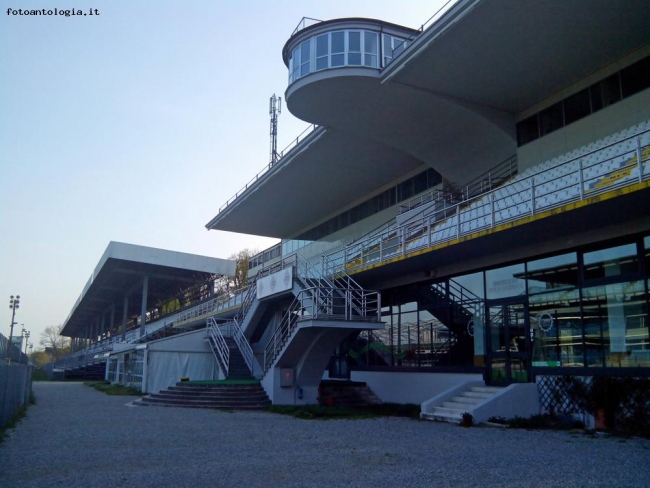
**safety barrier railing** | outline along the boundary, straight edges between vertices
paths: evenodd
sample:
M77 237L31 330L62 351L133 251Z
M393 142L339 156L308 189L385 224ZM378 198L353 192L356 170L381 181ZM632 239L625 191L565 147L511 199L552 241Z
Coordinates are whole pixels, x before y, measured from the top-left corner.
M551 209L650 179L650 131L646 130L592 151L583 153L540 171L528 171L495 189L473 198L456 203L441 215L437 212L354 243L336 252L328 254L328 274L345 271L349 273L369 265L375 265L405 254L492 228L501 224L532 216Z
M215 319L211 317L208 319L206 324L208 336L213 353L217 361L220 365L224 373L226 378L228 375L230 352L229 348L221 331L219 325Z
M241 189L223 205L219 209L219 214L245 193L250 188L266 175L272 168L278 166L282 161L285 156L288 156L292 149L311 135L316 133L316 131L321 127L314 124L309 126L300 134L287 146L283 150L279 152L279 159L268 164L259 172Z
M360 321L377 322L380 313L379 298L378 292L366 292L362 300L348 289L338 289L330 287L315 286L301 290L297 295L289 307L278 327L265 346L263 363L264 373L268 371L286 343L290 338L298 323L307 320L323 320ZM366 308L361 310L361 316L354 303L363 303ZM343 296L347 299L339 300L339 296Z
M398 45L393 49L391 62L395 60L399 55L403 53L408 46L427 28L438 20L460 0L449 0L444 4L426 21L418 28L417 33L411 36Z
M437 206L423 216L427 217L428 213L443 211L445 207L461 201L467 201L472 199L500 186L507 181L514 177L518 173L517 164L517 157L514 155L498 164L486 172L475 178L470 182L457 189L450 187L442 189L435 189L424 193L404 203L400 204L400 213L404 213L426 204L433 203Z

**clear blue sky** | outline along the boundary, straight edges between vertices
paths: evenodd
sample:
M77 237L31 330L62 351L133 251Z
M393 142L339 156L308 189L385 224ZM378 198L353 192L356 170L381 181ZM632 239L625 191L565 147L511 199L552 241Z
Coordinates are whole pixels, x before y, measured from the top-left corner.
M204 226L217 212L220 206L267 164L269 157L268 99L274 93L284 98L288 74L281 58L281 48L303 16L324 20L352 16L377 18L417 29L446 1L280 0L276 1L122 0L0 0L0 241L0 296L6 310L0 317L0 333L8 337L10 322L9 295L21 294L21 305L15 320L29 329L35 350L44 327L63 323L110 240L225 258L243 248L265 249L275 240L206 230ZM7 9L96 9L99 16L26 16L7 14ZM307 126L284 110L279 119L279 149L284 147Z

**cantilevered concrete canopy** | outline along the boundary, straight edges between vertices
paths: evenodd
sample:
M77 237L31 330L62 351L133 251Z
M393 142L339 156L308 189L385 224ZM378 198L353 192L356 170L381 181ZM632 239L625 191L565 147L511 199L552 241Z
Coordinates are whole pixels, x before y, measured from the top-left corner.
M364 141L343 131L332 129L319 128L303 146L281 159L265 176L249 188L244 198L238 198L216 216L206 227L212 229L281 238L293 235L354 201L362 195L381 187L399 176L423 166L420 161L391 147L370 141ZM328 178L336 178L336 184L323 184L325 172Z
M90 337L86 332L109 316L113 307L117 310L113 315L115 321L121 323L125 296L128 304L127 317L141 314L143 283L147 278L147 300L150 305L155 305L158 300L173 298L175 294L191 285L207 281L213 275L234 275L235 269L234 261L116 242L110 242L104 253L74 306L63 327L62 335L73 337Z
M289 110L301 119L327 127L327 134L341 132L350 144L333 147L333 139L322 137L301 143L292 151L301 155L287 165L284 157L277 168L244 192L208 224L208 228L287 238L327 217L334 210L331 197L340 194L338 209L385 184L388 174L400 174L397 168L407 160L413 166L432 167L447 181L460 187L516 153L516 122L522 111L650 43L650 1L574 0L550 1L528 0L461 0L431 27L415 39L406 51L381 71L371 68L347 67L318 71L302 76L288 87L285 97ZM388 153L388 157L373 158L371 166L362 154ZM286 43L292 48L292 39L300 40L301 31ZM274 201L261 198L276 193ZM333 30L337 21L330 21Z

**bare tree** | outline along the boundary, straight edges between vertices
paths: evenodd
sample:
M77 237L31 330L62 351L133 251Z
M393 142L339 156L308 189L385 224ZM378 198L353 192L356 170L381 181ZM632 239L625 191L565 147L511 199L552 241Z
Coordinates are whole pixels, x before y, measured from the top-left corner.
M53 360L57 360L61 357L69 353L70 349L70 339L61 335L63 327L61 324L57 326L48 326L41 334L40 345L44 347L46 352L50 354Z
M258 253L258 250L244 249L228 257L228 259L236 261L236 266L235 275L230 277L224 276L215 281L215 293L218 295L230 295L236 290L240 289L246 286L248 278L248 265L250 258Z

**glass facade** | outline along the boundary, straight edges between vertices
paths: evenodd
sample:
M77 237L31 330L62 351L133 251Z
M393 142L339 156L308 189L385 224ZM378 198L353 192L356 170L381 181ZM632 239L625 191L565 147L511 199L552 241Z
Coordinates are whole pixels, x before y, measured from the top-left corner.
M320 224L295 238L283 241L282 255L287 255L313 242L324 238L340 230L425 191L434 187L442 182L441 176L432 169L428 169L392 187L344 212Z
M404 50L408 43L406 39L391 35L363 29L346 29L320 34L302 42L292 50L289 62L289 84L310 73L327 69L348 66L363 66L373 68L379 68L384 67L395 57Z
M361 334L351 350L357 368L424 368L433 370L448 367L467 370L485 367L492 380L529 381L537 374L593 374L597 368L602 370L627 368L635 374L650 374L650 344L648 310L650 259L650 236L610 245L593 246L573 252L553 255L461 276L382 292L383 318L387 325L384 330Z
M518 147L544 136L561 128L650 87L650 57L646 57L630 66L568 97L517 123L517 133Z

